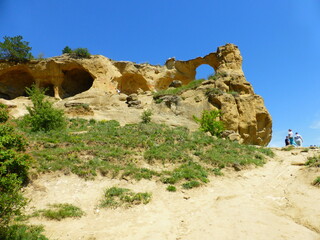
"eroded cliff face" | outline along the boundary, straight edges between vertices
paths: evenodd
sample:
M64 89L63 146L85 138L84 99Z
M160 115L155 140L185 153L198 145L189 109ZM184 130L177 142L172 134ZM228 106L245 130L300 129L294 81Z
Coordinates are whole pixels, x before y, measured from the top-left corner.
M102 96L113 96L121 92L122 100L128 95L135 93L143 93L167 89L174 80L179 80L184 86L195 79L197 68L201 65L206 64L212 67L216 74L214 78L203 82L199 88L187 91L177 98L177 102L170 105L155 104L152 100L152 96L147 94L151 100L147 100L138 111L144 108L151 108L160 115L162 111L178 116L182 116L191 121L193 115L200 116L203 110L220 109L223 114L222 118L227 128L240 134L244 142L248 144L267 145L271 139L272 127L271 117L264 105L262 98L255 94L250 83L246 81L242 68L242 59L238 47L232 44L218 47L217 51L204 56L186 61L180 61L173 58L168 59L163 66L146 64L139 64L123 61L114 61L99 55L92 56L88 59L74 59L64 55L38 61L34 60L24 64L15 64L4 61L0 62L0 98L11 100L21 96L25 96L25 89L33 84L49 89L47 94L65 102L73 100L80 94L94 100L87 102L93 106L98 102L100 107L104 104L110 106L110 100L101 100ZM113 103L113 106L118 106L118 103Z

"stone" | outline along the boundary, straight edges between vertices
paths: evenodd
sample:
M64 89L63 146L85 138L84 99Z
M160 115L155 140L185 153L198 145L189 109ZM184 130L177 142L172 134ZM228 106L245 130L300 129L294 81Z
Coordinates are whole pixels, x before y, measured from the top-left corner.
M182 82L178 80L174 80L170 83L169 87L177 88L182 86Z

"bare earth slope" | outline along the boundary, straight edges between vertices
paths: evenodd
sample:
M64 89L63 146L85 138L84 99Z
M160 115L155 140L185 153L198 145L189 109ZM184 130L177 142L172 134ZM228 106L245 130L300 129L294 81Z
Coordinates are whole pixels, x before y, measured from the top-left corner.
M216 239L229 240L240 239L268 239L313 240L320 239L320 189L310 184L315 177L320 175L320 171L292 164L298 162L304 162L308 156L313 155L315 150L311 150L307 153L303 153L296 149L290 152L275 150L277 156L262 167L236 172L227 172L223 177L212 177L210 182L204 187L172 193L165 190L165 185L157 182L143 180L139 182L113 179L98 178L94 181L85 181L73 175L43 175L32 183L25 191L26 196L33 200L29 204L30 210L45 208L47 204L58 203L71 203L80 207L87 215L79 219L68 219L60 221L52 221L36 218L30 219L33 224L41 224L45 225L46 235L51 239L72 240L76 239L97 240L112 239L116 240L135 239L160 239L194 239L208 240ZM105 189L114 185L140 191L152 192L153 196L152 201L146 205L140 205L127 209L99 209L97 205Z

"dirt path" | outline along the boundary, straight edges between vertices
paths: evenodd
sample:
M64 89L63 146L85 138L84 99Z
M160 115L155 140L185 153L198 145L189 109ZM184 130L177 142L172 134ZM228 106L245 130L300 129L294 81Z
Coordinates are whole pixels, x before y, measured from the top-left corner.
M31 198L30 210L44 208L50 203L71 203L80 207L87 215L79 219L68 219L61 221L51 221L33 218L31 222L35 224L43 224L46 230L46 234L50 239L69 240L81 239L90 240L107 240L144 239L148 240L181 239L204 240L208 239L231 240L238 239L251 240L268 239L313 240L320 239L320 189L315 187L310 184L315 177L320 175L320 170L307 169L303 166L292 165L292 163L305 161L308 155L314 154L314 152L302 153L297 149L292 152L276 150L276 157L262 167L238 172L230 172L221 177L213 177L206 187L172 193L166 191L163 184L151 181L129 182L122 180L111 180L100 178L93 181L84 181L75 176L44 175L26 189L26 195ZM105 188L113 186L125 187L138 191L145 191L152 192L153 198L149 204L128 209L99 209L97 206Z

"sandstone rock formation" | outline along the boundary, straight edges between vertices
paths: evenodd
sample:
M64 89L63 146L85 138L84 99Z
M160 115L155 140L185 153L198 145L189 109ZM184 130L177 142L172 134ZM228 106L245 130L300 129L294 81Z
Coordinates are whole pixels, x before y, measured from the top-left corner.
M117 119L122 114L135 113L139 115L144 108L152 109L158 122L169 122L173 125L186 125L192 129L194 128L193 115L200 116L203 110L220 109L223 114L222 118L227 129L239 134L243 142L248 144L267 145L271 139L272 127L271 117L264 105L262 98L255 94L250 83L246 81L242 68L242 59L238 47L232 44L218 47L217 51L204 56L186 61L180 61L173 58L168 59L164 65L137 64L132 62L122 61L114 61L100 55L93 56L89 59L73 59L68 54L42 60L33 60L24 64L16 64L4 61L0 61L0 98L13 101L18 97L25 96L25 87L29 87L33 84L50 89L47 94L58 99L57 106L65 107L84 103L90 105L90 116L94 116L103 111L108 119L112 118ZM216 74L213 78L203 82L201 86L196 89L185 91L180 95L172 97L163 97L164 101L158 104L153 101L151 92L167 89L173 81L180 81L183 86L195 79L197 69L201 64L206 64L212 67ZM129 108L125 101L130 94L138 94L135 101L139 101L139 108ZM130 122L132 120L123 119L123 123ZM74 112L69 109L67 113ZM116 110L117 114L111 112Z

